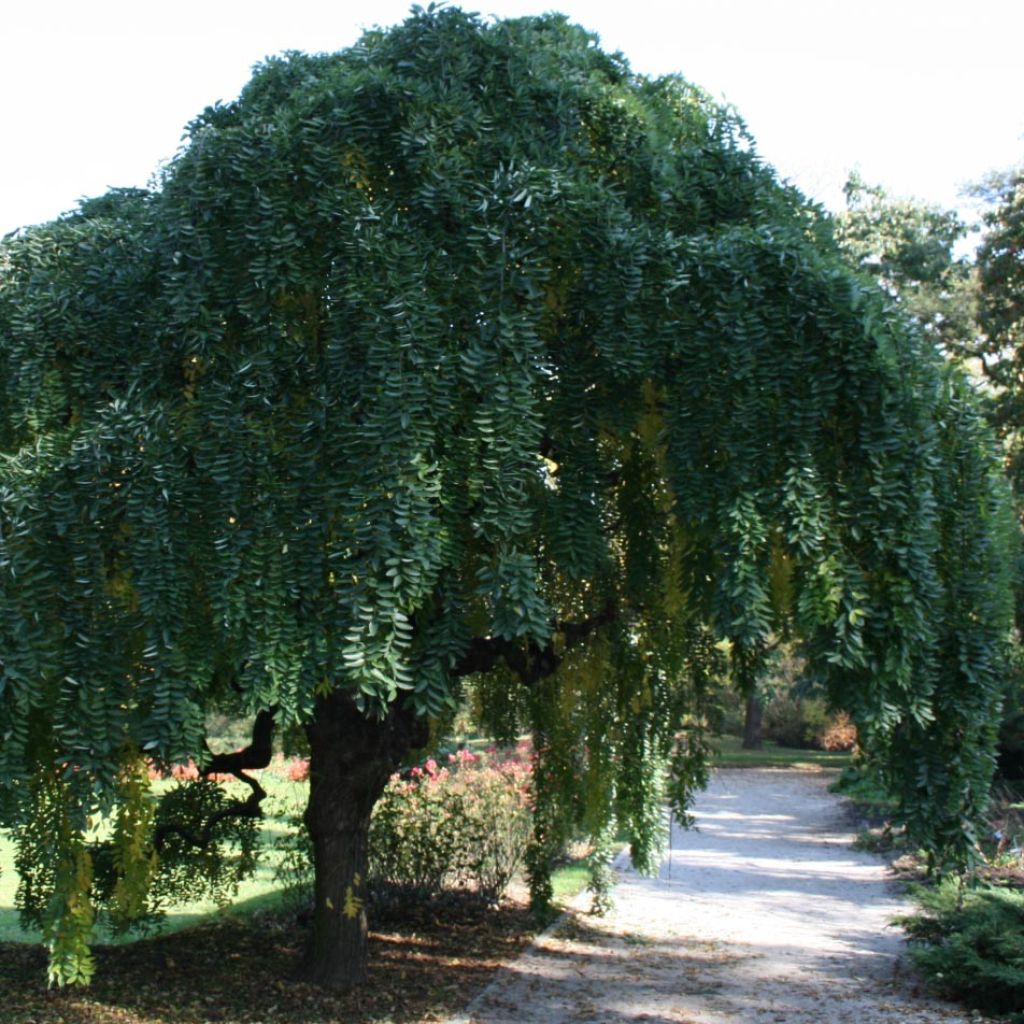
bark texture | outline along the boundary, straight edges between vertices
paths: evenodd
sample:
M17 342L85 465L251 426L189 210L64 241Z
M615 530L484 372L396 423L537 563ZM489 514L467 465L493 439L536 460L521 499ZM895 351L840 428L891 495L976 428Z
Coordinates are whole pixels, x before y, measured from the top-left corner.
M306 730L310 745L310 796L304 819L313 843L315 880L312 936L301 971L302 979L328 988L348 989L367 980L367 921L365 904L368 857L368 831L371 812L390 776L408 752L427 743L427 723L395 702L384 720L376 721L363 716L346 693L333 693L319 700L312 720Z
M763 745L763 702L757 694L751 693L747 698L746 705L742 748L749 750L761 750Z

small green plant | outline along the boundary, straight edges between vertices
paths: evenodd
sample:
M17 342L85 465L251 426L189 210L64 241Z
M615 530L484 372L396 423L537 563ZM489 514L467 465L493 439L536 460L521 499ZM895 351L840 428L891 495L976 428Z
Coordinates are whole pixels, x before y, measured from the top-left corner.
M831 787L832 791L841 794L869 815L887 814L896 808L896 800L876 775L868 770L860 763L855 763L844 769L839 778Z
M888 823L880 828L867 828L860 830L853 843L854 848L865 852L878 853L887 853L896 848L900 841L901 836L893 831Z
M1010 1015L1010 1019L1017 1024L1024 1022L1024 892L1009 888L985 885L965 890L952 879L935 886L916 886L912 892L921 909L919 913L898 919L910 938L913 958L940 992L983 1011Z

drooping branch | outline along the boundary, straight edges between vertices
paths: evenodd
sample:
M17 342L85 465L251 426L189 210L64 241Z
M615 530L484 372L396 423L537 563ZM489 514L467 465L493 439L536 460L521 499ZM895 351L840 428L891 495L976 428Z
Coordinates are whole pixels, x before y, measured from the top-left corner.
M247 770L260 769L269 766L272 754L272 739L275 722L275 708L258 712L253 724L250 743L240 750L228 753L211 754L210 762L203 769L203 777L219 774L230 774L250 787L250 795L244 800L236 800L210 814L198 832L173 822L162 823L154 832L154 847L159 853L169 835L178 835L191 845L201 848L209 845L215 828L222 821L232 818L262 818L261 803L268 794L256 779L246 773Z

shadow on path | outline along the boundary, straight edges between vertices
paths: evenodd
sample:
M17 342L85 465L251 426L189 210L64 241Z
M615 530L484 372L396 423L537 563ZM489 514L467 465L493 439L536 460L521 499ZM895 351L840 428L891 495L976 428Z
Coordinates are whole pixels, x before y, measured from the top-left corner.
M696 832L672 826L670 848L655 879L640 876L625 863L620 867L615 912L605 919L571 917L503 971L470 1006L462 1021L478 1024L570 1024L813 1024L968 1024L968 1012L929 999L902 957L903 941L888 921L905 908L879 857L853 850L839 799L827 791L831 774L768 769L718 772L695 806Z

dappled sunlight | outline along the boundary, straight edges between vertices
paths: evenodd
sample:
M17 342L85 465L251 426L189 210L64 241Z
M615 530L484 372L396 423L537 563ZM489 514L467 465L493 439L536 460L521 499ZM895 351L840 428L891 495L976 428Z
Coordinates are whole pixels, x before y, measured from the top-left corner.
M889 920L902 909L880 859L848 847L849 836L831 830L837 819L837 799L818 785L808 785L793 774L753 772L729 780L730 793L711 790L697 797L698 832L673 828L673 843L656 878L643 876L628 867L621 868L614 912L607 919L574 918L509 968L469 1009L473 1024L513 1024L528 1004L530 1021L617 1024L639 1021L675 1024L932 1024L943 1021L965 1024L970 1019L913 991L900 958L902 939Z
M697 819L701 828L707 827L706 823L710 821L734 821L757 822L762 821L783 822L796 820L792 815L776 814L761 814L745 815L740 812L726 811L702 812Z

